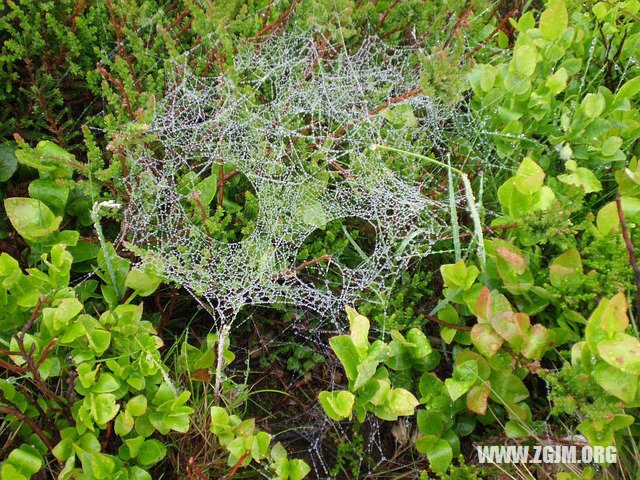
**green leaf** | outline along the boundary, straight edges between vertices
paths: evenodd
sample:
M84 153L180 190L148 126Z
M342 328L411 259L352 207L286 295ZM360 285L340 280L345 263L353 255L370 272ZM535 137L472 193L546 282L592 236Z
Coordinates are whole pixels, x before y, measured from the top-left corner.
M8 144L0 144L0 183L5 182L11 178L15 172L17 168L17 161L15 153L16 148Z
M424 435L433 435L437 437L441 436L445 428L442 416L442 413L433 411L423 410L419 410L416 415L416 419L419 431Z
M130 454L132 458L135 458L138 454L141 448L145 441L144 437L140 435L136 437L127 439L124 443L125 443L129 450L129 454Z
M114 430L117 435L123 437L127 435L131 431L135 425L134 419L128 412L124 411L120 411L116 418L114 422ZM132 452L132 456L134 455Z
M622 138L615 136L609 136L603 143L600 149L602 155L607 156L613 156L619 150L623 143Z
M625 83L618 91L615 98L616 103L625 99L631 99L640 92L640 76L636 76Z
M328 416L334 420L339 421L351 417L355 397L351 392L344 390L337 391L331 392L324 391L320 392L318 398Z
M530 320L527 314L519 312L505 311L494 315L491 319L491 325L494 329L501 337L514 346L519 347L524 340L524 338L528 331L530 326Z
M423 374L420 379L419 384L419 390L421 398L421 403L427 403L433 398L439 395L442 389L443 382L433 373L429 372Z
M621 333L616 333L613 338L604 340L598 343L597 347L597 351L601 358L610 365L621 370L626 373L634 375L640 374L640 342L637 338Z
M29 198L8 198L4 200L4 204L7 215L13 226L20 235L28 240L33 240L45 237L56 230L61 223L62 217L56 217L45 204L38 200Z
M90 396L91 412L93 417L97 424L104 425L116 416L120 407L116 402L115 396L110 393L106 393L102 394L94 395Z
M63 214L69 195L69 189L66 185L60 184L53 180L43 179L38 179L33 181L29 185L28 190L30 197L41 201L49 207L57 214Z
M102 355L108 348L110 344L111 338L111 333L108 331L100 329L94 329L88 336L89 343L92 350L99 355Z
M321 227L325 225L328 221L326 213L323 207L320 203L313 203L309 204L306 204L301 207L302 219L305 223L314 227Z
M368 359L362 363L358 365L357 370L358 370L358 374L355 381L353 386L353 390L355 391L366 385L376 372L378 366L381 360L374 358L372 359Z
M624 333L629 325L629 319L627 315L627 304L625 295L621 292L619 292L607 302L598 322L599 326L604 332L611 333Z
M358 372L358 366L360 362L360 357L351 337L346 335L338 336L330 338L329 342L331 347L341 362L345 370L348 379L353 382L357 378Z
M546 352L550 341L550 333L548 329L541 324L536 324L530 329L525 338L524 344L521 347L521 352L526 358L533 359L541 359Z
M477 277L479 270L473 265L467 267L464 260L461 259L454 264L446 264L441 266L440 269L442 275L446 286L453 289L462 288L465 290L469 289L472 285Z
M537 54L535 46L528 44L518 45L514 48L513 58L514 65L516 72L517 72L524 77L530 77L534 73L537 63Z
M211 424L210 428L213 433L217 435L224 433L230 424L230 419L229 415L224 408L217 406L212 406L210 410L211 416Z
M93 385L91 389L93 393L109 393L118 390L120 387L120 383L109 373L104 372L100 376L98 380L95 385Z
M528 429L523 426L521 422L513 420L509 420L505 425L505 433L508 438L513 438L528 437L532 433Z
M544 182L545 174L544 170L533 160L526 156L518 168L515 178L515 186L522 194L532 194L540 190Z
M416 328L411 328L407 333L406 337L408 342L412 344L411 350L411 354L414 358L419 359L424 357L428 355L432 352L432 347L429 341L424 333L420 329Z
M508 276L510 272L507 270L511 269L517 275L522 275L525 273L527 265L526 257L520 249L511 243L501 239L495 239L491 241L495 249L497 266L502 275Z
M412 393L402 388L394 388L388 393L387 400L388 409L394 414L398 416L409 416L414 414L414 410L419 404L419 402Z
M140 449L137 456L137 460L143 465L148 466L156 463L163 459L166 455L167 450L164 444L155 439L148 439L150 440L145 440Z
M130 399L127 403L125 410L135 417L140 416L146 413L147 409L147 399L143 395L139 395Z
M254 437L252 444L251 451L252 457L256 460L260 460L266 457L268 452L268 448L270 444L271 440L271 435L265 432L258 432Z
M597 363L593 370L593 377L600 387L608 393L628 403L632 402L635 398L638 384L638 375L634 375L626 373L617 368L604 363Z
M565 89L567 85L568 75L567 70L563 67L561 67L546 80L545 85L550 91L554 95L561 93Z
M20 473L26 480L34 474L38 472L43 466L43 459L36 449L31 446L26 444L23 444L18 448L13 449L6 459L2 467L2 472L1 476L2 480L16 480L21 477L16 477L8 476L8 473ZM13 468L5 470L5 466L9 466Z
M307 476L310 472L310 468L308 464L302 460L298 459L293 459L288 461L288 466L289 480L301 480Z
M489 64L484 65L482 70L482 74L480 78L480 87L483 91L488 92L492 89L494 85L497 72L496 68Z
M474 345L483 356L490 357L494 356L503 344L504 340L501 336L497 334L493 328L489 325L477 324L473 326L471 333L471 339Z
M490 397L496 401L506 404L515 404L520 402L529 397L529 391L519 378L509 371L493 371L490 377L491 387Z
M416 447L418 451L426 455L430 463L431 468L437 473L442 474L447 470L453 458L453 451L449 442L433 435L426 435L418 440L416 443Z
M360 314L354 309L350 307L346 307L348 317L350 324L350 334L353 344L360 355L360 356L364 356L368 350L369 344L368 337L370 325L368 318Z
M133 289L142 297L148 296L155 292L161 282L161 279L155 275L139 270L131 270L127 275L125 282L125 286Z
M53 328L57 331L67 328L73 319L82 311L84 307L82 303L74 297L75 298L67 298L63 300L53 312Z
M576 162L573 160L568 160L565 165L565 169L574 173L558 175L558 180L568 184L583 188L585 193L597 192L602 190L602 186L600 182L592 171L586 168L578 167Z
M547 40L554 40L560 38L560 37L566 29L568 25L568 13L564 0L557 0L541 13L539 24L539 28L543 36Z
M70 437L66 437L61 440L52 450L53 455L60 461L64 462L70 457L73 452L74 440Z
M620 224L618 211L616 201L606 204L598 213L596 219L596 224L599 231L605 235L618 228ZM623 196L621 199L621 206L627 222L628 223L640 217L640 199L635 197Z
M41 176L48 175L57 178L72 178L73 170L69 163L74 161L74 156L52 142L46 140L38 143L35 149L28 147L18 149L15 153L18 161L20 163L36 169L40 172Z
M591 93L586 95L582 102L582 106L587 117L594 119L598 117L604 111L606 104L604 97L599 93L595 94Z
M200 202L205 206L209 205L215 196L217 191L218 181L218 175L211 175L195 185L194 190L194 194L196 191L200 192L199 197Z
M580 276L583 271L582 261L579 253L576 248L572 248L559 256L550 264L550 280L552 285L565 290L572 291L580 287Z
M479 378L478 371L478 364L476 360L468 360L456 366L453 372L452 378L445 379L445 386L449 395L453 401L455 401L469 390L476 382Z

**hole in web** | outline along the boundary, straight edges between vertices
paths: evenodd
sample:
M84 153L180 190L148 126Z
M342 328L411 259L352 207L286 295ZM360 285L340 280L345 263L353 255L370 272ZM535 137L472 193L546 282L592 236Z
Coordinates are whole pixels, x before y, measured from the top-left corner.
M356 269L364 263L369 261L375 250L376 244L376 229L370 222L359 217L352 216L334 220L315 230L305 239L299 249L296 261L296 265L302 265L327 255L331 255L330 267L327 271L327 261L311 264L300 271L299 276L307 281L314 283L314 279L322 278L322 283L338 286L342 283L343 272L341 268Z
M213 240L225 243L233 243L240 242L254 231L258 217L259 206L256 190L245 174L239 171L232 165L225 165L223 170L224 180L220 183L220 175L219 166L214 164L212 168L212 173L193 187L201 191L200 195L203 200L200 205L195 205L199 211L200 223ZM203 222L202 208L207 220Z

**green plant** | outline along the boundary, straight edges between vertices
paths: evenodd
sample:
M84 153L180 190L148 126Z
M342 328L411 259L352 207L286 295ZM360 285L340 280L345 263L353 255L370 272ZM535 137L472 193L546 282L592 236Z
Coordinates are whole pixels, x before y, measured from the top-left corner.
M217 437L223 447L229 451L228 464L232 466L240 466L247 465L253 460L259 463L264 460L267 462L267 467L273 480L300 480L306 477L311 468L303 461L298 459L289 459L287 453L282 444L278 443L270 448L271 435L262 431L256 431L254 419L243 420L235 415L229 415L224 408L214 405L211 409L211 430Z
M9 378L1 380L3 417L19 437L34 445L40 459L51 454L62 468L59 478L69 478L82 472L89 478L132 475L136 478L152 478L145 470L165 457L166 448L153 434L165 435L172 430L184 432L188 429L191 408L185 405L189 398L189 392L176 390L158 351L162 344L149 321L142 320L143 307L126 302L109 308L107 301L100 311L91 316L83 304L93 292L85 290L83 296L69 286L72 257L63 245L54 245L49 256L41 256L47 270L31 269L24 275L15 260L6 254L0 256L2 287L2 329L6 349L2 352L4 368L12 374ZM140 295L149 295L156 288L145 289L142 285L152 283L142 272L130 272L128 263L121 259L123 282ZM1 478L28 478L35 472L28 464L4 463ZM108 444L118 449L118 455L105 453Z

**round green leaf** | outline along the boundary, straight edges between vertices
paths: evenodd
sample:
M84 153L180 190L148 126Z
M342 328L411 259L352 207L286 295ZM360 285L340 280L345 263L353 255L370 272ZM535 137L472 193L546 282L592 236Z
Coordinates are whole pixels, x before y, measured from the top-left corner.
M598 117L604 110L606 104L604 97L599 93L595 94L591 93L585 96L582 102L582 106L587 117L594 119Z
M56 217L46 205L37 199L18 197L20 198L8 198L4 200L4 205L8 216L13 226L20 235L26 239L32 240L44 237L56 230L62 221L62 217Z
M537 55L536 48L532 45L527 44L518 46L514 49L513 60L516 71L524 77L529 77L534 73L537 62Z
M137 459L141 464L146 466L155 464L165 457L167 450L163 443L155 439L145 440L138 452Z
M564 0L555 0L547 9L543 11L540 17L539 28L543 36L547 40L553 40L560 37L568 26L568 13Z

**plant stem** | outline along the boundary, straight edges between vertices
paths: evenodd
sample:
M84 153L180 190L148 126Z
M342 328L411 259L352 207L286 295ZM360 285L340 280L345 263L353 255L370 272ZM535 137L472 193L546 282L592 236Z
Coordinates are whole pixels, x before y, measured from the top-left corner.
M100 222L100 207L117 208L121 206L114 201L106 201L104 202L95 202L91 211L91 215L100 243L104 256L106 266L117 297L119 300L122 296L119 290L115 273L102 228Z
M458 220L456 204L455 203L455 191L453 181L452 171L450 163L448 159L448 170L447 168L448 176L449 200L449 204L452 227L452 236L455 254L455 259L457 263L461 258L461 249Z
M371 150L383 149L421 159L450 170L457 173L461 176L465 189L465 195L473 222L478 244L477 247L478 255L482 272L484 273L486 269L486 254L484 248L483 233L480 218L472 189L470 180L464 172L456 168L446 164L433 158L412 152L396 148L378 144L371 144Z
M217 360L215 380L214 389L214 403L216 406L219 405L221 382L222 384L222 379L224 363L224 344L229 334L230 328L230 324L225 324L222 328L219 335L217 349Z
M633 269L635 274L635 280L637 292L636 305L636 316L635 320L636 324L640 325L640 268L637 262L634 245L632 244L625 217L622 207L621 198L619 194L616 197L616 202L619 220L621 225L623 239L624 239L629 255L629 262Z

